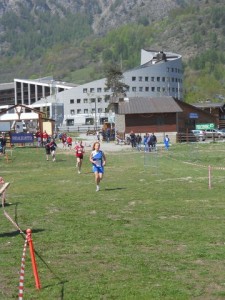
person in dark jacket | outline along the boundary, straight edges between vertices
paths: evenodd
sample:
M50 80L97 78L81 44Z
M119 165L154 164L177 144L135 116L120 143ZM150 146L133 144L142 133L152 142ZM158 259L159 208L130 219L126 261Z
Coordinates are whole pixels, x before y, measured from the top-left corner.
M4 134L2 134L2 136L0 138L0 149L2 150L0 150L2 154L5 154L7 140Z
M152 133L150 137L148 142L149 150L149 151L156 150L156 147L157 139L154 133Z

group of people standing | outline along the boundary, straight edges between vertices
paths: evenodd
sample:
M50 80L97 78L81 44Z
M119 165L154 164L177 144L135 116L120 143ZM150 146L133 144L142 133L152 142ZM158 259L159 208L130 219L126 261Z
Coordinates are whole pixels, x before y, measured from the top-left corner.
M143 141L140 133L136 135L133 131L131 131L129 136L132 149L133 148L137 148L140 152L142 143L143 142L144 148L145 153L146 152L149 152L157 150L157 138L155 134L153 133L146 133L143 138ZM168 150L170 145L170 140L167 134L164 138L163 140L164 144L166 150Z

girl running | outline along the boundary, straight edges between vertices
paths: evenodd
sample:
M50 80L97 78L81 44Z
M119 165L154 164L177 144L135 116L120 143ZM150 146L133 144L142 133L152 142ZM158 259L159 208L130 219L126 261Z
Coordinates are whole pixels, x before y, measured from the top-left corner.
M95 142L93 146L92 151L90 155L90 162L91 162L93 167L92 168L95 175L96 188L96 192L98 192L100 189L99 185L101 180L103 179L104 169L104 167L106 163L106 158L104 153L100 149L100 144L99 142Z

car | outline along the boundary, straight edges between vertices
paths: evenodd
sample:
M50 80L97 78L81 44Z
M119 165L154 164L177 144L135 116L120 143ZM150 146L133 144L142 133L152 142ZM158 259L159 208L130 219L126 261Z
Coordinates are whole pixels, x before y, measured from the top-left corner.
M225 136L224 134L225 133L216 129L206 129L205 131L207 139L208 138L221 138Z
M223 137L224 139L225 135L225 129L223 128L224 129L219 129L218 132L221 133L221 137Z
M197 130L191 130L192 132L196 137L198 141L205 141L206 137L206 134L204 130L199 130L195 129Z

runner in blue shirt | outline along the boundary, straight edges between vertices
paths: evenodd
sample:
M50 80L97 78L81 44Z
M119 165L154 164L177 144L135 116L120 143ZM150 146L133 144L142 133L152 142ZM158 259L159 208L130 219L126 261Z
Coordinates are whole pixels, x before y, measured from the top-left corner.
M106 158L104 153L100 149L100 144L99 142L95 142L93 146L92 151L90 155L90 161L92 164L92 168L95 175L96 189L96 191L99 191L100 187L99 186L100 182L103 178L104 171L104 167L106 163Z

